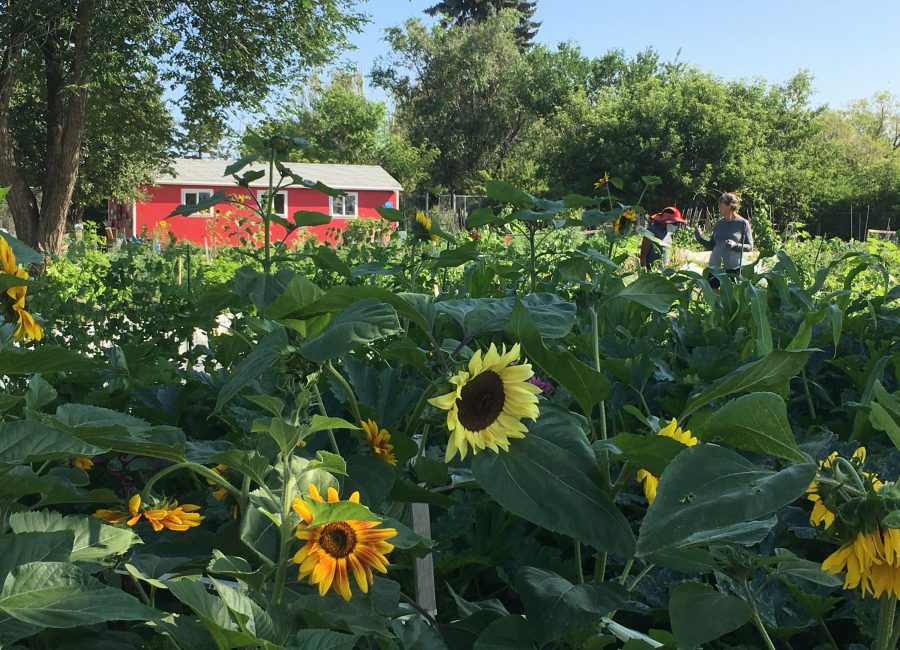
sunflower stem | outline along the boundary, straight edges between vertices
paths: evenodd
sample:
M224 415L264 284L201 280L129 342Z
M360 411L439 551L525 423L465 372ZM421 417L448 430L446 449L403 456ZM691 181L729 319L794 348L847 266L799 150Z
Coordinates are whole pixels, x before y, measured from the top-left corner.
M288 553L291 539L290 510L294 486L294 477L290 470L291 462L291 454L282 455L283 467L283 478L282 505L280 532L281 537L278 562L272 600L272 605L279 605L283 594L288 566Z
M220 474L202 465L190 462L183 462L174 464L161 470L152 476L145 484L141 494L141 499L143 502L147 501L147 496L151 494L152 487L161 479L170 474L183 469L188 469L220 485L225 488L234 496L240 500L242 492L235 487Z
M879 598L881 599L878 623L878 633L876 647L877 650L890 650L896 646L896 641L892 646L891 641L894 634L894 620L896 611L897 597L893 596Z
M629 559L624 568L619 580L620 585L624 586L630 573L634 563L634 558Z
M766 629L757 609L756 600L746 581L744 581L743 586L751 612L751 617L755 626L759 632L768 650L777 650Z
M439 382L439 379L429 384L424 390L417 403L407 424L405 432L407 437L412 438L413 430L426 406L428 398L430 398Z
M606 551L597 554L596 559L594 577L594 582L597 583L603 582L605 578L606 568L608 557L608 553Z
M322 399L321 393L316 385L312 384L313 393L320 411L320 414L324 417L328 417L327 410ZM332 429L328 428L326 431L333 449L334 453L340 455L340 450Z
M575 538L574 543L575 565L577 578L579 583L582 584L585 582L582 561L581 545L580 540L576 539Z
M840 650L840 648L836 642L833 636L823 618L819 618L818 623L825 635L829 645L835 650Z
M352 389L347 381L337 369L336 370L330 361L326 361L325 367L332 375L340 385L344 392L347 394L350 410L357 423L361 423L362 419L360 413L358 404Z

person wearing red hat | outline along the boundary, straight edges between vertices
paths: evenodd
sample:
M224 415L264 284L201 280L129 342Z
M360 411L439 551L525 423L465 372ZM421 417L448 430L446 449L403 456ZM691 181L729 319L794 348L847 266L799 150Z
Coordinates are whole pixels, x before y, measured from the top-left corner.
M670 226L677 226L686 223L677 207L669 206L660 212L649 216L647 228L652 236L666 245L662 246L646 237L642 239L640 254L640 262L642 267L649 270L657 260L662 260L662 266L667 266L669 258L669 248L672 242L672 234Z

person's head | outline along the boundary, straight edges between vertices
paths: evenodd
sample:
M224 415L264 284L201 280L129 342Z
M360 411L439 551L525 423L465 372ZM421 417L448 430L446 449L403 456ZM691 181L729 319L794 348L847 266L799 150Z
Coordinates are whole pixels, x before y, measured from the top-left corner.
M652 221L669 225L669 224L680 225L686 223L678 207L670 206L665 208L660 212L649 216Z
M719 213L725 217L730 217L738 213L740 205L740 199L735 193L724 193L719 197L718 204Z

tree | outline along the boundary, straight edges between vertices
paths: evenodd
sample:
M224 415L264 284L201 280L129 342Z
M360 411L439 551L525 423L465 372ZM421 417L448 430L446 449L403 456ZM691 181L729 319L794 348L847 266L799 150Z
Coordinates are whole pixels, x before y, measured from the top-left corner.
M399 134L391 132L385 103L367 99L363 91L363 78L356 72L337 71L326 84L314 76L308 94L294 99L274 117L264 120L252 130L264 136L282 135L300 137L308 141L310 146L297 152L297 160L321 163L366 164L380 164L399 181L407 191L415 191L427 177L429 165L438 153L426 143L415 147Z
M282 87L312 65L319 65L331 59L334 50L363 19L352 10L353 0L322 0L300 3L289 0L224 0L215 4L182 0L145 0L140 3L115 3L98 0L2 0L0 67L0 185L11 185L8 200L19 236L28 243L52 254L59 251L76 183L93 92L112 91L106 81L125 69L140 70L151 60L163 82L182 92L180 105L204 109L193 116L196 124L222 124L226 106L261 106L272 87ZM45 148L40 187L40 205L31 189L10 123L11 100L18 84L29 81L20 74L30 66L37 70L45 88L43 114Z
M453 24L461 26L484 22L490 17L497 14L503 10L515 10L519 15L519 21L513 28L517 43L521 48L530 45L537 33L540 23L533 20L537 2L522 0L443 0L425 10L429 16L441 16L441 26L446 28Z
M395 101L397 129L415 146L430 144L440 151L430 169L433 190L442 189L460 192L479 191L486 177L502 177L515 182L529 180L517 176L528 168L520 147L529 141L531 130L543 115L549 115L558 98L551 88L543 87L545 69L537 64L546 59L543 48L537 47L524 51L518 49L511 28L518 19L514 12L504 11L480 23L447 29L426 27L418 20L410 20L402 27L388 29L387 39L394 53L392 58L378 61L372 73L373 84L391 92Z

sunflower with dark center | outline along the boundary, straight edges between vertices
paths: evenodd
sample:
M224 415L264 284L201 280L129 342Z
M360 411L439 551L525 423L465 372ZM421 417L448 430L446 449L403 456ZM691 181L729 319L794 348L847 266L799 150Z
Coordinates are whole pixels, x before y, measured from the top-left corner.
M387 540L396 536L398 532L392 528L376 528L380 522L354 520L336 521L321 525L314 525L312 511L304 500L295 498L291 507L301 520L296 529L296 537L306 543L294 556L292 561L299 565L299 580L309 577L310 584L317 585L320 596L324 596L330 588L347 601L352 597L349 578L351 572L362 593L367 593L373 579L372 568L386 574L388 563L385 555L395 548ZM323 499L315 485L309 485L310 499L323 503ZM329 503L336 503L340 501L337 490L329 486L327 493ZM354 492L347 501L359 504L359 492Z
M440 239L437 235L433 233L433 224L431 218L423 211L416 212L416 218L412 225L412 234L415 239L422 241L429 241L435 243Z
M487 448L497 453L509 450L509 439L525 438L527 426L521 421L526 418L536 420L539 414L537 395L542 391L529 381L534 374L529 363L511 365L519 359L520 347L516 343L508 352L504 346L500 353L492 342L486 354L477 350L470 360L467 371L461 371L449 381L456 387L450 392L429 400L430 404L447 412L447 426L450 433L445 459L448 463L457 453L464 459L471 445L473 455Z

